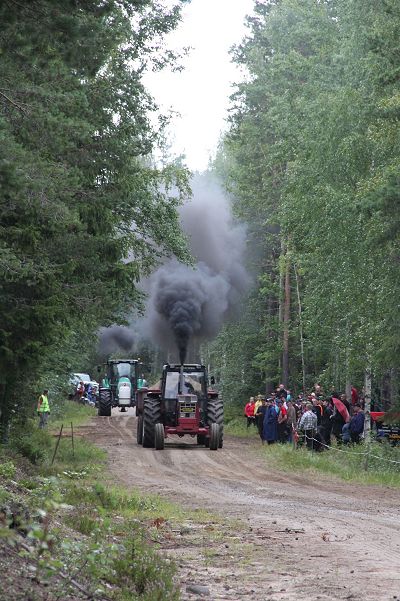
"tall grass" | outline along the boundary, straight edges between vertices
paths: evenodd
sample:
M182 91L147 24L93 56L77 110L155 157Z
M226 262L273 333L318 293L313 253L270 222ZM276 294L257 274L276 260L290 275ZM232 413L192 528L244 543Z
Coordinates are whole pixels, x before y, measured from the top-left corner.
M319 453L311 452L305 448L294 449L292 445L286 444L276 444L262 448L262 454L267 459L270 466L287 471L305 472L315 476L319 474L332 475L346 481L353 481L365 484L371 484L400 487L400 450L381 443L372 442L369 448L362 445L357 445L345 447L334 447L330 450ZM399 463L390 463L397 460Z
M103 594L117 601L177 601L180 594L175 582L176 569L172 561L158 553L153 543L156 539L154 522L163 523L171 516L179 515L180 510L162 499L110 485L112 476L104 470L105 453L94 445L76 435L73 451L71 437L62 437L54 465L50 465L57 438L54 434L60 424L64 423L66 434L70 434L70 422L81 422L93 414L93 410L67 401L58 413L57 418L46 430L39 430L37 420L30 420L25 428L13 429L5 460L0 460L0 502L14 500L16 479L19 488L18 503L28 508L26 530L42 544L40 556L34 545L28 559L30 565L45 559L46 564L51 566L52 576L56 576L59 569L67 573L73 572L93 594L93 598ZM41 521L36 519L38 512L46 518ZM31 469L25 470L29 459ZM63 598L57 589L57 598Z
M56 400L51 406L51 412L49 422L49 428L60 428L61 424L64 423L64 425L69 427L72 421L75 427L85 423L96 414L96 409L90 406L82 405L70 400Z
M62 401L51 403L51 410L49 422L46 429L38 429L39 418L30 418L21 423L17 423L11 428L8 449L2 449L3 453L14 452L26 458L34 465L48 466L51 461L57 440L55 434L59 432L63 423L63 434L57 452L54 470L70 465L77 467L105 460L105 453L84 441L77 435L75 429L89 420L96 413L93 408L81 405L71 401ZM72 446L72 430L74 430L74 446Z
M305 472L315 475L322 474L334 476L347 481L355 481L361 483L400 487L400 447L393 447L386 443L372 441L369 446L365 444L345 446L333 446L331 450L319 453L311 452L301 447L295 450L291 444L277 444L269 446L260 447L259 451L268 460L268 464L274 468L294 472ZM257 429L252 426L247 428L245 418L231 412L225 425L226 434L257 442L259 438Z

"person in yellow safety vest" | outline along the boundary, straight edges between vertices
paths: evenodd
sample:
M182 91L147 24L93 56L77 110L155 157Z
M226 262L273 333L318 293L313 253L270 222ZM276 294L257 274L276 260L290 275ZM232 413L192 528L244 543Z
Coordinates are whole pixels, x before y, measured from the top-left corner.
M39 428L44 429L47 424L50 412L48 397L48 391L46 388L39 397L38 401L37 412L40 418L39 424Z

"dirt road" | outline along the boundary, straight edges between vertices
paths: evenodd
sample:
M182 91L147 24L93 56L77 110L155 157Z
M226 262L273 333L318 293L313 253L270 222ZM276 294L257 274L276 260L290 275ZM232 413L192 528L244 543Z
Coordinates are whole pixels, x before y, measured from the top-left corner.
M223 449L216 452L194 445L192 439L170 439L164 451L144 449L136 444L136 419L132 411L122 414L114 410L111 418L95 418L84 434L108 452L109 467L116 481L150 493L157 493L185 507L204 509L223 516L223 520L210 525L207 531L214 531L212 539L200 536L195 524L179 533L166 547L165 552L174 555L180 568L182 599L194 601L205 598L234 601L245 599L258 601L350 599L364 601L374 601L400 598L400 493L392 489L348 484L327 478L292 475L270 469L264 457L259 456L259 443L227 438ZM207 586L209 597L202 597L203 588L193 593L186 588L192 584Z

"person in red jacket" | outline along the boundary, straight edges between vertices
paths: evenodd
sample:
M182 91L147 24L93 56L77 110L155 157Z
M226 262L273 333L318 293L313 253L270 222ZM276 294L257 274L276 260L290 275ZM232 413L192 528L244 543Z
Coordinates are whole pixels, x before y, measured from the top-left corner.
M255 402L254 397L250 397L249 401L246 405L244 411L244 415L246 416L247 420L247 429L252 423L255 427L256 423L254 412L255 408Z

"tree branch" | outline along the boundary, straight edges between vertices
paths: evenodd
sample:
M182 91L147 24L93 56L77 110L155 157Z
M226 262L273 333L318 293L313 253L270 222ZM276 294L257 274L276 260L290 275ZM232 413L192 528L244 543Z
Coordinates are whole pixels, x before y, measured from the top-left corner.
M26 114L26 113L25 109L20 106L20 105L16 103L10 98L7 95L0 91L0 96L7 100L9 103L15 107L24 114Z

